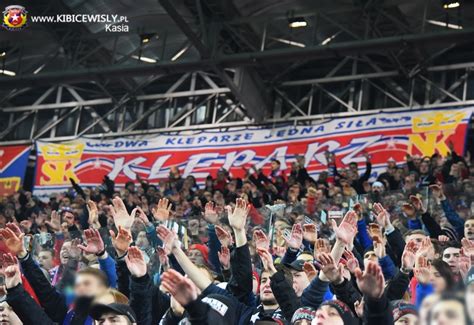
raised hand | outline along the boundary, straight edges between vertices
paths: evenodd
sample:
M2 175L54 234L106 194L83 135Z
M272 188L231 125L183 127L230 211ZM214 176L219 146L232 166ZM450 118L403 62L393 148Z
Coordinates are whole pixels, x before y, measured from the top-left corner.
M205 207L204 218L208 223L212 224L216 224L218 221L218 214L216 210L214 202L210 201L206 203Z
M61 218L58 212L54 210L51 213L51 220L49 221L45 221L45 224L49 226L50 228L56 232L62 231L61 230Z
M88 200L87 203L87 208L89 217L88 220L88 224L91 226L98 227L96 226L100 227L100 225L98 219L98 215L99 215L97 206L95 202L91 200Z
M163 248L167 255L170 255L174 249L179 247L179 241L178 241L176 233L173 231L163 226L159 226L156 230L157 230L157 234L160 239L162 240L163 244Z
M275 268L272 257L268 250L259 248L261 249L257 249L257 252L263 264L264 270L270 273L270 275L272 275L276 273L277 271Z
M71 245L68 250L70 259L78 260L80 258L81 254L81 250L79 247L80 243L80 239L76 238L71 241Z
M21 275L17 257L10 254L6 254L9 256L4 258L7 262L6 262L8 266L5 267L5 273L4 271L5 279L5 285L7 289L10 289L15 287L19 284L21 283Z
M421 242L420 246L416 252L416 256L421 256L425 257L432 256L434 253L434 248L432 243L429 237L427 235Z
M250 204L248 204L245 200L238 198L236 201L236 205L233 211L230 205L226 207L227 212L230 226L235 230L244 230L246 224L247 216L250 210Z
M114 220L115 225L118 227L120 226L126 229L130 229L133 223L134 219L134 217L130 215L129 214L121 198L117 197L115 197L112 201L113 205L109 207L111 213Z
M196 300L198 296L197 288L194 284L190 279L183 276L179 273L172 269L170 269L162 274L161 279L161 283L166 290L170 293L177 302L183 306L185 306L192 302Z
M356 301L354 304L354 310L355 310L357 315L359 318L363 318L364 312L364 306L365 304L363 299L359 300L361 301Z
M315 249L314 252L316 256L316 253L329 253L329 250L325 243L324 239L320 238L321 239L317 239L315 246Z
M357 204L356 202L352 208L357 215L358 219L359 220L363 219L362 218L363 209L361 204L358 201Z
M143 277L147 272L147 265L143 256L143 254L139 248L135 246L133 246L128 248L128 253L125 259L126 264L132 276L136 277L137 278Z
M282 258L285 254L286 252L286 248L281 246L274 246L272 249L273 255L277 256Z
M6 228L10 229L16 236L20 236L23 232L21 230L18 226L17 224L10 222L6 224ZM23 220L25 221L29 221L31 224L31 221L27 220ZM28 227L31 228L31 227L32 226Z
M462 250L464 254L472 260L474 257L474 241L472 241L466 238L464 238L461 240L462 246Z
M111 237L112 243L116 251L119 256L122 256L126 254L129 247L133 240L130 231L120 226L119 225L117 234L116 236L113 230L109 231Z
M414 208L420 213L424 213L426 212L426 208L424 207L422 199L420 197L413 195L412 194L409 198Z
M312 262L305 262L303 266L303 270L308 278L309 281L311 282L318 274L318 272Z
M424 284L428 284L430 281L431 276L431 272L429 268L428 261L424 256L418 256L417 260L416 261L416 266L414 270L414 274L418 282L419 283Z
M315 244L318 238L317 229L315 224L304 224L303 227L303 239L312 244Z
M346 260L346 265L348 268L350 273L354 274L355 270L359 267L359 263L357 259L351 251L347 250L345 250L343 254L343 256Z
M303 238L303 231L301 225L302 224L296 223L298 224L294 224L291 233L290 237L288 239L285 235L284 238L289 248L290 248L299 250L302 244Z
M161 198L156 206L152 209L152 213L155 220L161 221L163 222L169 219L170 212L172 207L172 205L167 198Z
M369 235L372 239L376 237L380 238L384 237L382 235L381 227L376 223L370 223L368 226L368 231Z
M357 284L359 289L363 295L369 297L378 299L383 295L385 282L384 277L382 271L380 267L377 262L369 261L363 273L358 267L355 271L355 275Z
M148 218L146 214L141 207L137 207L133 210L139 213L133 213L132 211L132 216L136 216L136 218L137 218L143 222L145 226L149 226L151 223Z
M105 248L104 243L98 230L94 229L86 229L84 232L86 239L87 244L85 245L80 244L80 245L76 246L83 251L88 254L98 254L104 252Z
M381 227L385 228L385 229L391 225L390 219L390 215L386 209L379 203L375 203L373 206L373 210L374 210L377 222Z
M403 203L402 206L402 210L406 215L409 218L415 218L416 216L416 210L414 206L410 203Z
M224 270L226 270L230 269L230 251L228 247L223 246L222 245L220 253L219 251L218 254L219 261Z
M442 186L438 184L431 184L433 185L429 185L429 188L432 192L433 197L438 201L443 200L446 198L444 194L444 192Z
M2 240L6 247L14 254L18 256L22 255L20 256L26 255L26 250L24 246L24 235L25 234L21 233L18 235L8 227L7 228L1 229L0 230L0 240Z
M335 262L331 255L326 253L322 253L318 254L317 259L320 263L322 265L322 269L321 270L331 283L340 284L343 280L343 274L342 276L343 269L343 265L336 266Z
M439 240L440 244L446 243L450 241L450 238L448 236L444 235L439 235L438 238L438 242Z
M215 226L216 235L217 235L219 242L220 240L221 246L229 247L232 246L233 242L233 240L231 234L221 226Z
M375 251L376 256L380 259L386 256L386 251L385 246L381 237L375 236L373 239L374 253Z
M331 221L332 227L336 234L336 238L346 245L351 244L357 232L357 214L353 211L347 212L339 226L337 226L335 221L332 218Z
M413 270L416 260L416 244L413 240L406 243L401 259L401 265L404 270L409 271Z
M156 250L159 258L160 264L163 268L165 270L167 270L169 267L169 260L168 256L165 251L162 247L157 247Z
M269 240L266 235L262 230L258 229L259 230L255 230L253 234L253 240L257 249L261 248L266 250L269 249L270 244Z

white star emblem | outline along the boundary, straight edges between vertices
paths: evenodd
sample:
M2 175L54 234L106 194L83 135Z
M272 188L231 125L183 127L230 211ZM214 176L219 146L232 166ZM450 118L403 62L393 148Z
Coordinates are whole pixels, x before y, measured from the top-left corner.
M20 17L16 14L15 13L12 17L12 21L18 21L18 20Z
M396 147L396 141L392 136L387 142L387 149L395 149Z
M259 315L258 313L253 315L252 316L250 320L250 324L251 322L252 324L256 322L258 319L259 321Z

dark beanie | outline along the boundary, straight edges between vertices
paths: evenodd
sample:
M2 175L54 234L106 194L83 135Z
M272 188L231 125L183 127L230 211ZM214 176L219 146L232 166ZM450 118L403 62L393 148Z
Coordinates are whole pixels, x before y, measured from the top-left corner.
M358 325L359 323L358 319L355 316L351 310L346 304L339 300L329 300L324 302L319 306L323 306L325 305L330 306L336 309L341 317L345 325Z

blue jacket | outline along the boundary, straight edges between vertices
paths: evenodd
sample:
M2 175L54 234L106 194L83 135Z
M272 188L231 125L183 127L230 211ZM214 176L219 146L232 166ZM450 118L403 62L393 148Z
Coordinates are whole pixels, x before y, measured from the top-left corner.
M373 245L373 243L367 230L367 225L365 220L363 219L362 219L357 222L358 233L357 234L357 238L359 242L362 246L365 251L368 248Z
M418 283L416 287L416 302L415 304L418 309L420 308L423 301L425 297L426 297L434 292L434 289L432 285L430 284L422 284Z
M381 266L383 274L386 280L393 278L397 271L396 267L389 255L387 255L382 258L379 259L379 265Z
M101 270L105 273L106 273L108 279L108 283L111 288L117 288L117 281L116 264L115 260L111 257L109 256L105 259L98 259L99 265Z
M323 301L326 294L329 289L329 282L326 282L319 279L319 276L316 276L311 282L309 286L303 291L301 298L301 306L306 306L311 307L315 309L319 308L319 307Z

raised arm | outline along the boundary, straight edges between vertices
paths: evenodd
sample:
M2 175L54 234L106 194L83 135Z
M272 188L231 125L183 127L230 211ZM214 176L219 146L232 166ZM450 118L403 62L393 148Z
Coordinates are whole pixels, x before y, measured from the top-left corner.
M55 289L44 275L39 266L27 251L23 244L24 235L15 224L7 224L5 229L0 229L0 238L8 249L19 258L23 272L36 294L47 315L55 322L62 323L67 312L67 308L65 298L58 292Z
M163 226L158 226L157 231L158 235L163 242L163 245L169 249L175 257L181 267L188 276L196 285L200 290L204 290L212 283L211 280L204 276L198 267L192 263L192 262L181 248L178 240L176 234L172 231Z
M5 284L7 292L6 300L13 310L24 324L38 324L51 325L55 324L46 314L43 309L39 306L25 290L21 282L20 271L17 258L10 255L4 260L5 274Z
M86 229L84 233L86 240L86 245L78 245L79 248L86 253L91 254L95 254L98 258L100 269L107 275L110 288L117 288L117 280L116 265L115 260L110 257L105 249L104 243L98 230L96 229Z

